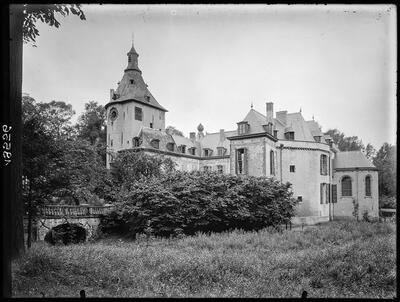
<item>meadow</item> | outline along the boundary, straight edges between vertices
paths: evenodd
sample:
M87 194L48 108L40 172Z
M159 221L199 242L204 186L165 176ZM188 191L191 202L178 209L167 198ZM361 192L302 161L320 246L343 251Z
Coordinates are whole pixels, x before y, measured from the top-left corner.
M136 241L118 238L109 238L81 244L64 246L50 246L43 242L34 243L32 247L23 257L12 263L13 285L13 297L79 297L79 291L85 289L87 297L300 297L304 290L308 292L308 297L380 298L393 298L396 294L396 225L391 223L345 222L329 222L318 226L279 231L267 228L257 232L234 231L223 233L203 234L171 239L153 238L149 240L142 238Z

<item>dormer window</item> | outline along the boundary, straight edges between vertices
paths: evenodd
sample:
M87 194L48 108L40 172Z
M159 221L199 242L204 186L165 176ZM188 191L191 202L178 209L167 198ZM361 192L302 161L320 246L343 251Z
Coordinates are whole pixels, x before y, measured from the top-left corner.
M166 147L168 151L169 151L173 152L174 150L174 143L167 143Z
M150 96L146 95L145 98L147 102L150 102Z
M273 124L271 123L266 124L268 125L263 125L264 130L268 133L271 134L273 133Z
M317 142L321 142L321 136L314 136L314 140Z
M241 122L237 123L238 125L238 134L240 135L247 134L249 131L250 125L246 122Z
M179 147L179 151L184 154L186 153L186 146L184 145L180 145Z
M290 132L286 132L285 135L285 139L288 140L294 140L294 132L292 131L288 131Z
M226 152L226 148L222 147L217 147L218 156L224 156Z
M192 147L188 149L190 154L192 155L196 155L195 150L197 149L194 147Z
M278 130L274 130L273 132L273 136L276 138L277 138L278 132Z
M156 148L154 149L159 149L159 140L157 139L153 139L150 143L151 147Z
M204 150L204 157L210 157L212 154L212 150L207 148L205 149Z

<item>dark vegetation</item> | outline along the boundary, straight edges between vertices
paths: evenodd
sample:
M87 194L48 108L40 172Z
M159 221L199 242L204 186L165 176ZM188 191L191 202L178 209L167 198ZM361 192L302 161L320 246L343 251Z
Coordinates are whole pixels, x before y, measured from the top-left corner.
M85 242L86 238L86 231L83 227L76 224L66 223L57 226L51 229L46 235L44 239L46 242L52 245L61 244L67 245L72 243L75 244Z
M236 229L251 230L259 230L268 226L278 226L289 222L294 215L294 207L297 201L291 198L292 194L289 183L283 184L273 179L250 177L240 177L216 173L194 172L172 172L162 174L156 177L143 178L140 182L134 181L126 183L119 195L119 201L116 205L116 210L102 220L101 229L104 234L123 234L133 237L141 233L158 236L165 236L185 234L192 235L198 232L219 232Z

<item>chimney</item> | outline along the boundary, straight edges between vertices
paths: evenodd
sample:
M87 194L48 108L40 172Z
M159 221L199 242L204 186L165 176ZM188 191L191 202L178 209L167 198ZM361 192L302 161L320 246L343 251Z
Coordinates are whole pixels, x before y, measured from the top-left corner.
M273 122L273 102L267 102L266 105L266 111L267 123L269 122Z
M196 133L194 132L190 132L189 136L190 134L190 140L195 141L196 139Z
M220 129L220 140L221 142L225 140L225 136L224 129Z
M286 127L287 121L287 111L278 111L280 112L276 112L276 118L279 119Z

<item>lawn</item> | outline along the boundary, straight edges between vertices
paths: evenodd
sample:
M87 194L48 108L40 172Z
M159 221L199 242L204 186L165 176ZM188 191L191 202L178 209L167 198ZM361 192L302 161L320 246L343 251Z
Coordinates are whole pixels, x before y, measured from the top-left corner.
M42 293L47 297L79 297L79 291L84 288L87 297L293 297L300 297L304 289L308 292L308 297L344 297L393 298L396 294L396 252L395 247L396 225L387 223L347 222L330 222L314 227L277 232L273 230L264 230L257 232L245 232L237 231L220 234L205 234L177 239L159 239L132 241L113 238L76 245L51 247L42 242L36 243L20 260L13 262L13 296L42 297Z

